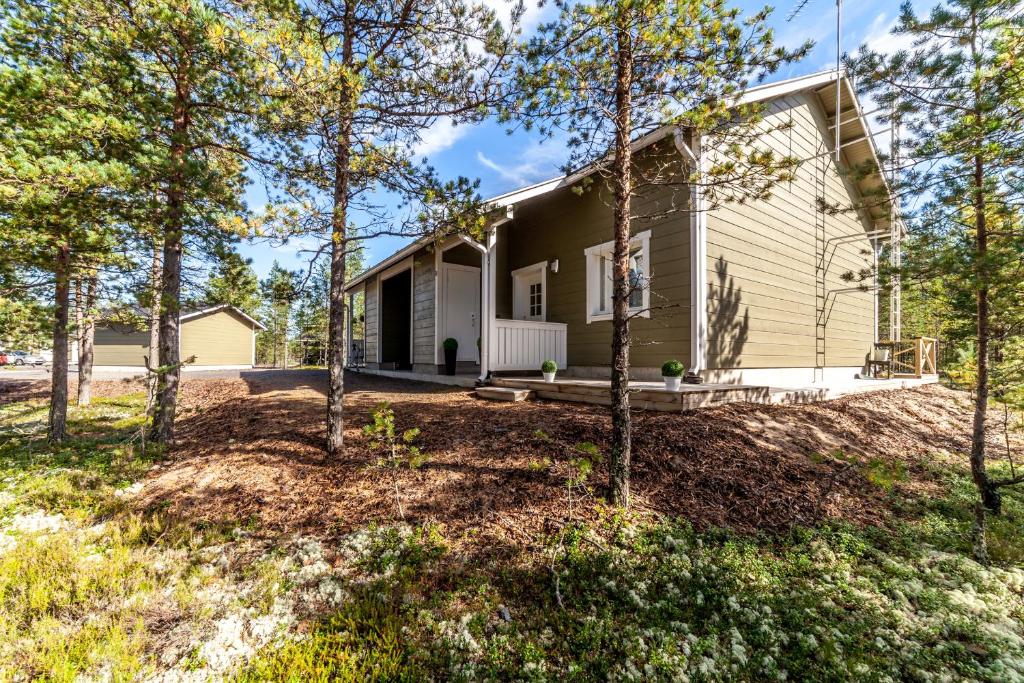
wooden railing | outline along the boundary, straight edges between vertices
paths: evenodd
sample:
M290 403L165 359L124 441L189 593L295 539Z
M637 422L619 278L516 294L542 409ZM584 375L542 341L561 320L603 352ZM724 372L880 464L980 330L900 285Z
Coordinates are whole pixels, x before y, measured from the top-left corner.
M567 352L567 336L566 325L561 323L498 319L496 323L496 329L491 366L492 370L520 370L539 371L541 364L546 360L554 360L560 369L566 368Z
M933 338L923 337L904 340L883 342L877 346L889 349L890 355L890 362L889 375L896 377L910 377L919 378L925 375L937 374L937 340Z

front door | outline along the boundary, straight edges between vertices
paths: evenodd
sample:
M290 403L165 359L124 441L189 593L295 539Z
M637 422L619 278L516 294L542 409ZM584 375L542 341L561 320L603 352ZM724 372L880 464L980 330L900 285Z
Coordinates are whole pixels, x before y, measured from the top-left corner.
M513 286L513 317L517 320L546 321L546 262L535 264L512 272Z
M451 337L458 341L458 361L477 362L477 340L480 336L480 269L472 267L446 263L442 264L443 310L442 340Z

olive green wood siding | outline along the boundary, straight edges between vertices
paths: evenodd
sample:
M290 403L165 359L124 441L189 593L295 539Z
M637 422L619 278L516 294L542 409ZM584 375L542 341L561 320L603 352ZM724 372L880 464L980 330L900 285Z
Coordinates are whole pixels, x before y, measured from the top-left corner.
M819 187L828 206L850 207L857 195L853 185L838 175L826 136L831 134L813 95L795 95L768 103L765 124L792 123L789 129L764 134L776 151L802 160L795 181L776 185L771 199L743 204L729 204L707 214L708 322L708 368L732 368L843 366L861 366L873 342L873 293L865 292L829 294L823 306L819 298L818 262L826 263L824 289L830 291L851 287L840 278L844 272L857 272L871 264L871 244L868 238L837 245L833 238L869 233L873 226L849 211L832 215L819 211ZM815 324L823 308L824 334L820 335Z
M377 363L378 330L378 275L373 275L365 280L364 284L365 290L365 363Z
M231 311L219 311L181 321L181 355L183 359L195 354L197 360L189 366L252 365L252 344L254 331L251 323ZM96 331L94 364L98 366L118 366L145 367L145 358L149 353L149 332L135 331L125 326L109 327L98 327Z
M566 188L516 208L514 220L499 229L497 260L496 310L499 317L510 318L512 311L512 271L543 261L559 260L559 272L547 272L546 321L567 323L567 358L569 366L610 366L611 321L587 322L587 282L585 250L613 239L612 197L598 182L591 190L578 195ZM650 221L633 220L633 234L650 229L651 318L633 318L631 325L631 364L637 367L658 367L670 357L688 364L690 327L689 214L678 210ZM633 200L633 216L648 216L666 211L672 206L686 207L686 188L660 188Z
M414 254L413 283L413 363L417 365L423 364L430 367L424 369L432 372L436 368L435 347L435 252L424 248Z
M481 253L466 243L462 243L445 250L442 255L443 262L479 268L481 265Z
M139 332L123 326L98 327L95 331L94 365L99 366L122 366L145 367L144 357L149 354L149 336L147 332Z
M195 360L190 366L251 365L253 361L252 355L253 325L232 311L221 310L182 321L180 354L183 360L195 355Z

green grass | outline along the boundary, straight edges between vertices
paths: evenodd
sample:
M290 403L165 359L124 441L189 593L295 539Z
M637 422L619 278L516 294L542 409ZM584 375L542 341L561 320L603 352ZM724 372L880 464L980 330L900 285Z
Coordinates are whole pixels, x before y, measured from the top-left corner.
M148 600L177 580L190 567L188 558L167 557L167 548L195 548L230 536L224 525L198 525L172 519L158 509L145 514L131 511L119 491L140 479L150 466L156 452L142 453L137 435L144 422L144 395L96 399L90 407L69 407L69 439L58 446L45 442L46 404L23 403L0 407L0 528L6 548L0 554L0 681L24 675L38 680L71 681L85 673L102 671L113 680L131 680L151 667L151 638L143 621ZM41 533L17 527L17 520L43 515L50 526Z

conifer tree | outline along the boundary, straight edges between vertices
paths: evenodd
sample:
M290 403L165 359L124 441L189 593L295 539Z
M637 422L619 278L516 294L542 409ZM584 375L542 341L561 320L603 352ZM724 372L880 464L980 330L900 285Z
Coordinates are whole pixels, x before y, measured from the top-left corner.
M44 3L10 0L4 4L5 18L0 28L0 210L0 241L12 247L4 255L25 273L45 273L43 278L32 278L36 287L52 288L54 305L51 325L53 361L52 390L47 437L56 443L64 439L66 430L69 335L72 280L78 270L94 270L110 258L124 238L117 215L123 194L132 182L130 160L137 134L134 118L121 107L116 91L119 72L117 62L96 46L103 41L94 4L56 0Z
M498 86L510 40L492 11L482 5L460 0L315 0L301 5L291 28L291 49L282 57L280 90L276 94L285 105L277 120L274 136L287 136L286 197L300 230L324 240L317 253L329 254L331 262L327 452L340 455L343 445L346 262L361 241L382 234L409 236L481 231L482 221L475 184L463 178L443 182L415 151L430 126L479 121L502 94Z
M656 216L638 214L633 202L640 192L658 186L676 188L680 194L693 184L700 184L710 207L720 202L767 195L773 183L789 177L795 160L779 155L757 142L757 133L766 131L756 106L735 104L746 87L801 56L809 46L790 51L776 46L767 23L768 8L743 19L722 0L618 0L596 3L555 0L559 15L523 47L526 58L517 75L522 97L510 114L544 134L565 133L570 153L567 171L595 163L596 190L608 194L614 219L612 268L611 401L613 435L610 456L609 500L628 506L631 433L629 398L630 299L633 292L650 284L630 278L630 242L632 223ZM704 137L706 147L726 152L704 169L693 167L683 171L684 156L672 152L643 164L635 163L632 142L667 125Z
M977 366L970 466L981 499L976 511L979 557L984 558L984 511L1001 512L1000 487L1023 481L1022 477L992 478L986 463L986 433L993 364L997 357L997 347L993 345L994 295L1008 285L1019 300L1019 281L1005 282L1011 262L1019 258L1012 245L1020 246L1020 211L1024 202L1024 77L1021 56L1024 52L1024 14L1015 0L949 0L933 8L927 16L919 16L910 4L904 4L893 34L913 39L912 47L889 55L864 50L852 64L864 89L876 99L887 123L900 127L901 155L907 160L898 173L897 191L904 196L932 197L916 226L920 233L939 243L961 243L960 262L949 261L950 249L936 249L935 260L926 267L958 283L954 289L969 294ZM923 255L917 255L918 269Z

